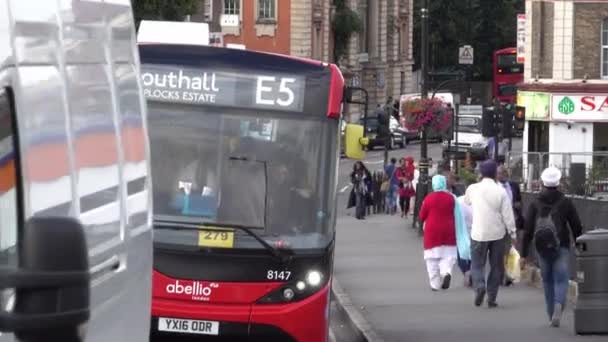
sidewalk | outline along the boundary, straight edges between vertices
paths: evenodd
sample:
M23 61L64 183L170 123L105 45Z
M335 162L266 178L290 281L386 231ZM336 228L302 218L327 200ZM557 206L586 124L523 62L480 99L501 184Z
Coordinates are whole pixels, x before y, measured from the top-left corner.
M491 310L484 306L480 308L473 307L473 292L465 288L459 270L455 268L452 288L446 292L430 292L428 280L422 255L422 238L411 228L411 221L402 219L398 216L374 215L361 222L349 216L340 216L337 226L337 242L334 275L354 305L382 339L387 342L415 341L420 342L452 341L535 342L606 341L606 336L576 337L573 332L573 315L571 309L565 314L561 329L549 328L549 321L545 318L543 296L541 290L518 284L514 287L501 289L498 300L500 308Z

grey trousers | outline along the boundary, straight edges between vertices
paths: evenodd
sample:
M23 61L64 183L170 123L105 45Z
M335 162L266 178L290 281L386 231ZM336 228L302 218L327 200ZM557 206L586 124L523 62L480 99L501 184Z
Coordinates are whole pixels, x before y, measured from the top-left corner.
M503 279L504 273L505 240L504 238L496 241L486 241L482 242L471 240L471 275L475 291L486 290L489 302L495 302L497 297L499 288ZM486 263L489 259L490 271L486 282Z

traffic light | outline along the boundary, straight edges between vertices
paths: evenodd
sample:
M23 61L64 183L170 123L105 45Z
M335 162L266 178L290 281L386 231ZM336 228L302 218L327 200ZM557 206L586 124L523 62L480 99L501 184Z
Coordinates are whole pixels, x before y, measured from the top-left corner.
M508 138L512 136L513 132L513 127L514 111L513 111L506 108L502 111L502 123L501 127L502 137L504 138Z
M496 112L494 107L483 108L482 119L482 135L486 137L491 137L495 136L497 132L496 117Z
M516 106L515 119L517 121L525 121L525 107L523 106Z

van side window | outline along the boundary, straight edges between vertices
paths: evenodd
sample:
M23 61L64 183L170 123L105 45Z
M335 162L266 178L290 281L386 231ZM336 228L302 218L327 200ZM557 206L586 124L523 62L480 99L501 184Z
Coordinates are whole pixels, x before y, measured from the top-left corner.
M22 219L21 210L20 168L18 146L16 133L16 122L13 103L12 91L8 88L2 88L0 91L0 264L13 264L16 260L16 254L17 236L18 228Z

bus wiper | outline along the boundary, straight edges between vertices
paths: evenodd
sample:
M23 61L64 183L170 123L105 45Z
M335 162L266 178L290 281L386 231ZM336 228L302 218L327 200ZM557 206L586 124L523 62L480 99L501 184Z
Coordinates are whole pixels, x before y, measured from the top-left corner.
M209 228L223 228L240 230L252 237L258 242L275 258L284 264L291 260L291 256L283 252L270 244L253 231L255 229L263 229L263 227L238 225L234 224L226 224L210 222L185 222L167 217L155 219L156 225L158 224L164 228L179 230L199 230L206 227Z

